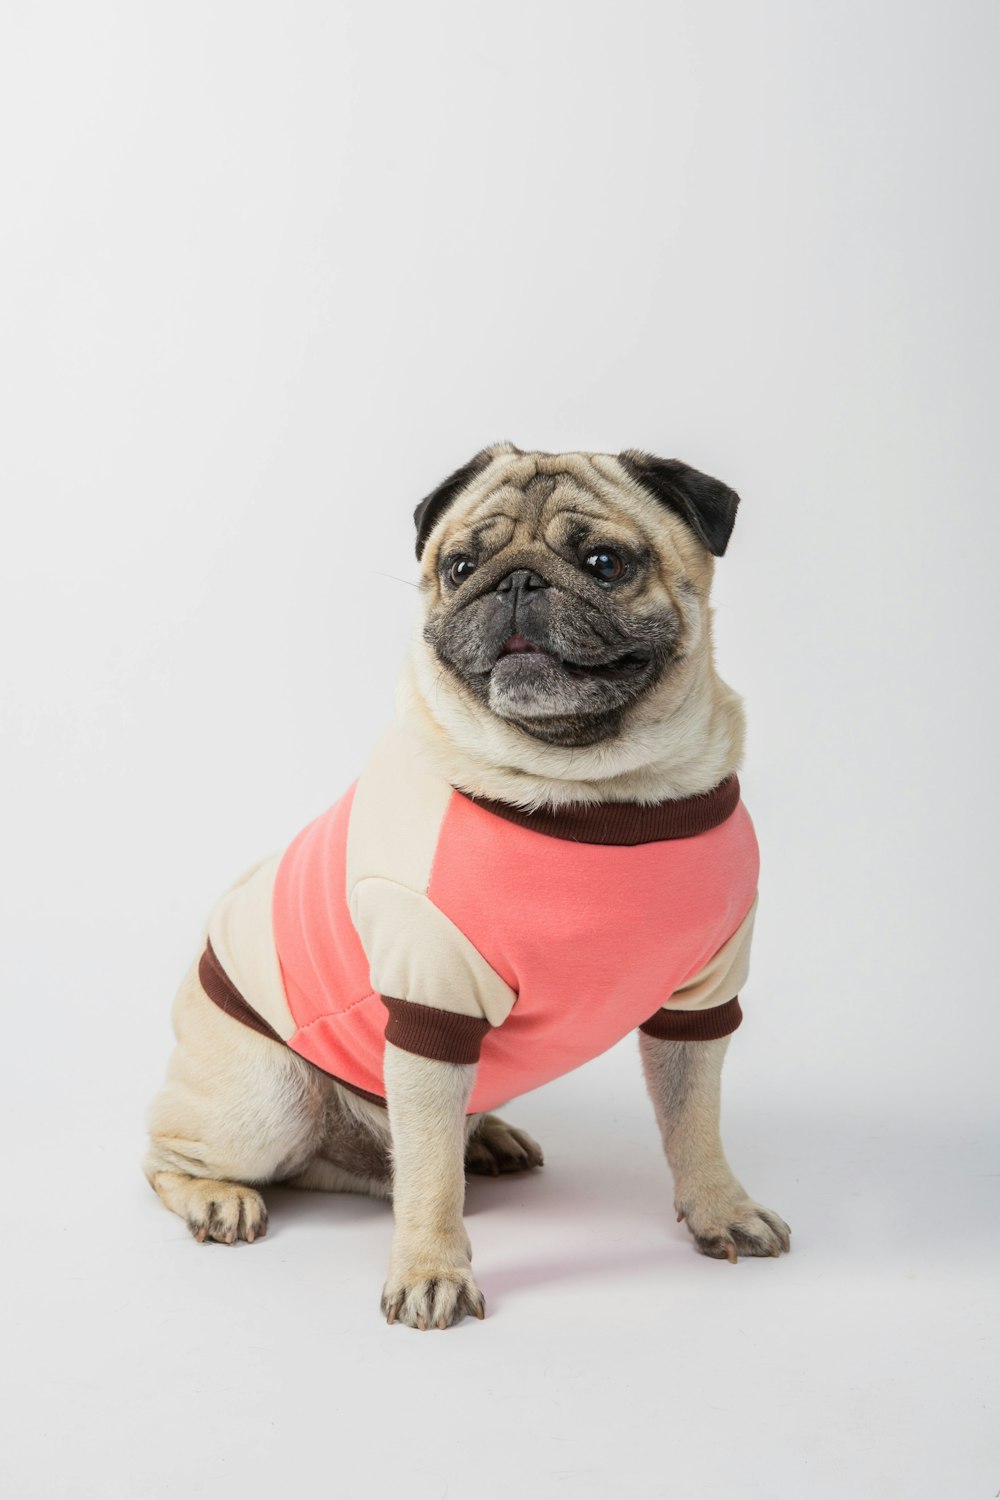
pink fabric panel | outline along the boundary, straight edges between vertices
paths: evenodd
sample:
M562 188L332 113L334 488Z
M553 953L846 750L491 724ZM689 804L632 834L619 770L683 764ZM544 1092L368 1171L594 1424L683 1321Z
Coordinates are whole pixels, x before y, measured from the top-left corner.
M291 1043L300 1052L299 1036L324 1017L337 1017L371 993L370 966L348 911L346 899L346 853L347 831L355 789L353 785L333 807L309 824L288 847L279 864L273 893L272 912L275 942L289 1007L301 1033ZM331 1062L313 1059L330 1071L336 1071Z
M385 1093L383 1068L387 1012L380 997L369 990L365 996L337 1014L321 1017L298 1031L287 1044L300 1055L340 1079L383 1097Z
M509 1019L485 1038L471 1109L486 1109L568 1071L605 1050L646 1019L707 962L736 929L750 909L758 883L758 850L751 821L742 803L725 823L697 837L630 847L570 843L506 823L456 793L445 815L428 894L519 996Z

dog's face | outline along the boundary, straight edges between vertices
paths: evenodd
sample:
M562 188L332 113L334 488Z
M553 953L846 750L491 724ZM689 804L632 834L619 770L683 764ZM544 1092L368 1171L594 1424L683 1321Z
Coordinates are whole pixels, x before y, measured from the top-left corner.
M483 451L429 495L414 513L426 608L424 636L442 666L478 708L553 746L582 747L621 737L636 706L666 685L700 639L714 556L725 552L739 498L725 486L679 463L630 452L619 455L525 453L505 443Z

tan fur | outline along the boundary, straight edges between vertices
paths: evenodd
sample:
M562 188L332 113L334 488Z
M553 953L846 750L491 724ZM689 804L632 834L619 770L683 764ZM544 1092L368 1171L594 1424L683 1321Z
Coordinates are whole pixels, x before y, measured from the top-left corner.
M754 1202L733 1174L725 1157L719 1132L721 1071L730 1038L704 1042L674 1042L639 1034L644 1073L675 1184L675 1204L678 1220L685 1220L701 1253L735 1262L738 1255L776 1255L789 1248L790 1229L778 1215Z
M196 1237L225 1240L263 1235L267 1222L258 1194L254 1235L248 1236L240 1215L241 1186L285 1181L312 1186L316 1181L305 1181L315 1163L336 1154L337 1134L330 1121L351 1121L348 1137L365 1131L388 1160L388 1127L384 1111L339 1086L294 1053L226 1016L204 993L194 964L182 983L174 1004L173 1021L177 1044L169 1062L167 1078L149 1113L150 1145L144 1164L146 1175L167 1206L184 1218ZM335 1186L388 1197L388 1177L371 1172ZM334 1190L333 1173L328 1173L327 1188Z
M393 1144L394 1213L395 1233L381 1306L390 1322L398 1320L414 1327L445 1327L468 1312L484 1316L483 1299L470 1270L471 1247L462 1218L464 1195L465 1110L475 1078L476 1066L445 1063L407 1053L386 1042L384 1072Z
M204 994L194 965L180 987L173 1013L177 1042L165 1083L151 1109L146 1175L166 1206L185 1219L198 1240L254 1240L266 1233L267 1214L258 1186L270 1182L392 1198L396 1232L382 1302L386 1318L420 1328L447 1326L467 1313L483 1316L483 1300L470 1269L471 1250L462 1218L465 1171L496 1172L541 1165L541 1151L532 1139L493 1115L465 1116L476 1068L437 1062L385 1046L386 1112L344 1088L302 1059L223 1014ZM494 514L500 540L541 545L567 506L596 508L608 537L647 544L657 563L647 589L650 609L667 599L682 622L683 660L630 711L626 730L611 742L571 749L536 741L475 703L417 634L399 689L399 718L415 749L444 780L466 791L526 807L571 802L658 801L707 791L739 766L744 734L742 704L714 672L709 602L713 560L684 523L658 503L612 455L522 453L508 443L490 449L491 461L437 522L424 551L422 581L425 614L436 606L438 551L459 541L469 524ZM725 1162L719 1135L719 1079L727 1042L669 1043L641 1036L643 1066L675 1182L676 1204L704 1254L772 1254L788 1248L788 1226L749 1198Z

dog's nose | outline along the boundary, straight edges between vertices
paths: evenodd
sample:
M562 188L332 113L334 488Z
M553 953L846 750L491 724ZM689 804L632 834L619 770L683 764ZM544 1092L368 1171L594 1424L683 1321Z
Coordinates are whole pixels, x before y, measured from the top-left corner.
M510 592L517 593L546 588L550 586L547 581L538 574L530 570L520 569L505 576L497 586L496 591L499 595Z

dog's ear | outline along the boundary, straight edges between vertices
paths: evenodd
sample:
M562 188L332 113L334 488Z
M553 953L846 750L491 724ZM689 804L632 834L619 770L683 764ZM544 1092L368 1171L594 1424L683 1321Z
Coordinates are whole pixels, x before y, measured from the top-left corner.
M713 555L722 556L725 552L734 524L740 497L722 482L704 474L675 459L663 459L635 450L627 450L618 455L619 460L631 476L660 501L681 516Z
M496 448L485 448L444 480L418 504L414 512L414 521L416 528L416 557L420 559L430 532L439 518L458 496L490 463L495 455Z

